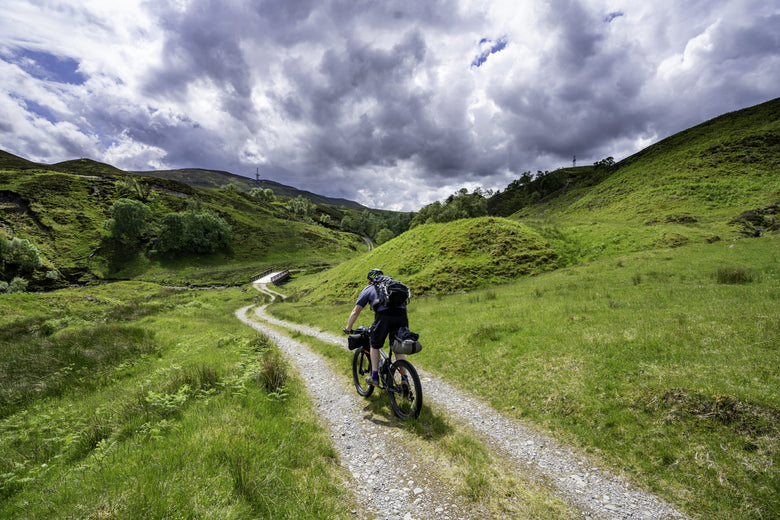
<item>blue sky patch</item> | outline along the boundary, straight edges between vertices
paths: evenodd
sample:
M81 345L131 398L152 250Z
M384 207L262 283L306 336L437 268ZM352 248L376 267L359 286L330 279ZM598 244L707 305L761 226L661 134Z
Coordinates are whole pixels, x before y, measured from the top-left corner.
M509 39L505 36L495 41L486 38L482 38L479 42L481 53L475 57L471 64L472 67L479 67L484 64L490 55L499 52L505 48Z
M46 81L53 81L59 83L77 85L83 85L88 78L78 70L79 62L72 58L64 56L58 56L51 53L23 49L14 55L11 61L35 78Z
M26 106L28 110L34 113L39 116L44 118L53 124L57 122L57 119L54 115L49 108L29 99L24 99L23 101Z

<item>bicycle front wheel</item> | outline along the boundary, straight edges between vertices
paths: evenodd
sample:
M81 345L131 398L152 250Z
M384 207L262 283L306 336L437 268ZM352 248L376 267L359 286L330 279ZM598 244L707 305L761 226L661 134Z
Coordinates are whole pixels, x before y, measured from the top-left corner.
M371 365L370 354L362 348L360 348L354 351L352 367L353 377L354 384L359 395L364 397L368 397L374 392L374 386L368 384L365 380L366 376L371 374Z
M400 419L405 420L417 418L421 410L423 397L421 383L418 375L414 367L407 360L398 360L390 366L390 376L388 379L388 386L387 390L392 408L394 412Z

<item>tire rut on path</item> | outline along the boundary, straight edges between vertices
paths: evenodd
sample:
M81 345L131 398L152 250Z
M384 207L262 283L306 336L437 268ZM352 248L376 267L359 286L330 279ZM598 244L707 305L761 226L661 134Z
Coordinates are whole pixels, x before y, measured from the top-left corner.
M683 519L688 518L672 505L656 496L636 488L625 480L597 467L585 456L544 434L498 412L479 400L466 394L448 383L417 368L423 383L425 402L436 407L487 441L520 476L534 475L551 485L558 495L581 511L583 518L631 520L638 519ZM329 385L340 385L338 391L330 390L324 398L343 402L350 423L349 427L357 429L372 426L370 434L382 434L373 423L362 418L355 419L348 411L361 410L366 402L355 393L353 387L344 385L344 375L337 375L327 366ZM254 313L257 318L272 325L293 329L303 334L339 345L346 350L344 337L327 333L317 329L280 320L267 314L264 307L256 307ZM447 516L442 513L450 510L441 505L432 505L433 509L419 510L404 518L472 518L472 516ZM278 342L287 343L293 340L246 317L247 307L236 312L239 319L256 328L261 328ZM279 345L292 356L315 355L306 347L299 343L291 348ZM345 449L348 455L363 444L359 442L366 434L361 434ZM309 371L309 363L315 363L309 358L302 366L304 375ZM369 499L372 504L388 499L379 497ZM431 493L422 497L424 503L437 493ZM308 386L316 386L320 384L307 381ZM452 504L454 499L450 496L445 502ZM346 462L355 476L351 462ZM373 442L375 446L389 444ZM337 430L342 437L345 430Z

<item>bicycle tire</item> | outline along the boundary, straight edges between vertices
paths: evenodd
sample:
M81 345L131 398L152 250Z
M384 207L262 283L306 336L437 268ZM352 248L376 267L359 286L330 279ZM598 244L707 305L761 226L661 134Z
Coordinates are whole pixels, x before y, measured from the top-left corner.
M353 377L354 384L359 395L364 397L368 397L374 392L374 386L368 384L365 380L366 376L371 375L371 363L370 354L361 348L354 351L352 367Z
M418 417L422 408L423 395L421 383L415 368L407 360L397 360L391 366L386 388L393 411L400 419L405 420L413 419ZM405 381L403 377L404 372L407 377Z

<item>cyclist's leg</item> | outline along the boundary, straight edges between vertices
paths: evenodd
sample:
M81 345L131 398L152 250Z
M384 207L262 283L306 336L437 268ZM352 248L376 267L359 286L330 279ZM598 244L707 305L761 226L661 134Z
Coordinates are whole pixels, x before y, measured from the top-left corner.
M382 314L376 313L374 322L371 327L371 331L369 337L371 347L370 352L372 367L372 371L378 371L379 367L380 359L379 349L381 349L389 333L389 324L388 317Z

